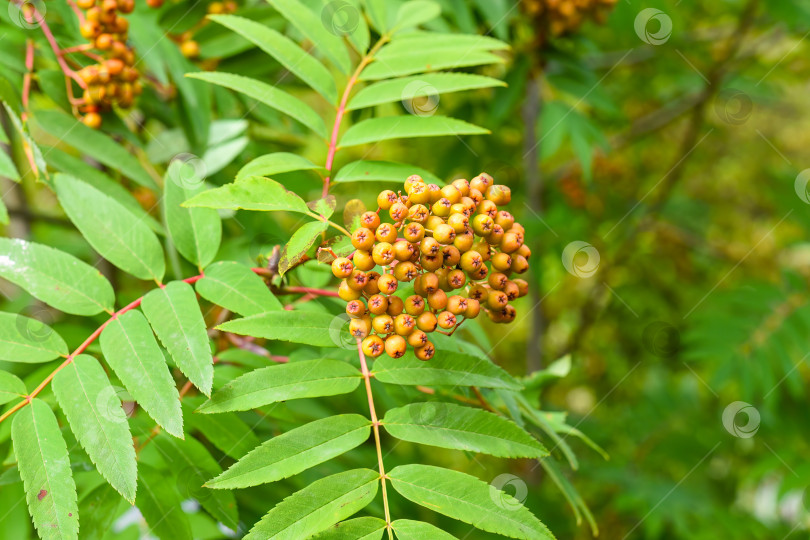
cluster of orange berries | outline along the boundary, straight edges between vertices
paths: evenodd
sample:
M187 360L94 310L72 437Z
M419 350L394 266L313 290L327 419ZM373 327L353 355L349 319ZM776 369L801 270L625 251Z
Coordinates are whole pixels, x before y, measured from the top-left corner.
M527 14L542 24L552 35L556 36L575 31L587 18L591 17L600 23L604 22L605 15L615 4L617 0L524 0L523 5Z
M174 38L178 42L181 53L186 57L190 59L196 59L200 54L200 47L197 41L193 39L194 32L203 26L208 23L207 19L202 19L195 29L184 32ZM223 14L229 14L235 12L238 7L237 3L233 0L228 0L223 2L219 1L211 2L207 7L207 13L212 15Z
M362 339L362 349L367 356L378 357L384 352L395 358L403 356L410 344L419 360L429 360L436 353L428 335L437 330L449 335L464 319L477 317L482 309L495 323L509 323L515 319L516 311L509 302L528 293L528 283L521 279L510 279L511 274L527 272L530 249L524 244L525 230L510 213L498 208L510 202L511 194L509 187L495 184L490 174L482 173L471 180L459 179L443 187L427 183L418 175L410 176L404 183L405 193L383 190L377 198L379 210L361 214L359 227L353 232L351 240L356 251L349 257L336 258L332 264L332 273L342 280L338 293L347 302L346 312L350 318L349 332L356 338ZM413 294L398 296L399 284L413 282ZM391 221L382 222L386 212ZM382 272L373 271L378 266Z
M76 0L77 6L85 11L84 20L80 28L82 36L92 42L93 46L104 54L104 58L98 63L81 68L78 74L87 85L83 95L82 120L84 124L95 129L101 126L102 119L99 113L111 109L114 104L126 109L132 105L135 98L142 90L138 72L135 68L135 54L127 42L129 26L127 19L121 15L133 12L135 0Z

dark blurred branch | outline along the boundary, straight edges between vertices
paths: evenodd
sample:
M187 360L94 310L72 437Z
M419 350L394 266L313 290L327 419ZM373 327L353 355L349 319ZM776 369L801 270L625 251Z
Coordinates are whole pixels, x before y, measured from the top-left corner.
M650 203L645 208L637 226L629 231L610 261L627 261L634 251L640 233L650 228L659 212L683 176L688 159L698 142L698 138L705 118L706 106L717 92L718 88L740 50L744 39L754 22L759 0L749 0L743 10L736 29L731 35L725 46L725 52L714 64L708 72L706 85L702 92L696 95L691 114L672 166L668 169L668 173L660 182L660 186L653 192ZM611 292L606 288L594 288L588 299L580 309L580 325L569 339L563 352L570 352L576 344L580 341L610 303ZM610 263L604 264L604 257L601 271L605 276L604 281L608 281L606 277L611 269ZM652 125L667 125L666 118L663 114L661 119L648 123ZM636 196L640 202L644 197Z
M527 82L524 102L521 110L521 114L524 127L524 142L523 165L527 190L527 203L531 211L536 217L541 218L543 210L543 177L540 169L539 152L540 142L537 137L537 126L541 111L540 82L540 74L532 74ZM533 308L530 313L530 327L526 353L526 367L527 373L532 373L542 367L543 334L545 325L543 307L539 304L542 297L540 289L540 280L534 280L533 286L530 288ZM530 247L536 253L540 253L539 239L534 239Z
M34 222L38 221L63 226L72 227L71 222L65 218L34 212L26 208L16 208L10 207L8 210L9 216L13 218L19 218L29 225Z

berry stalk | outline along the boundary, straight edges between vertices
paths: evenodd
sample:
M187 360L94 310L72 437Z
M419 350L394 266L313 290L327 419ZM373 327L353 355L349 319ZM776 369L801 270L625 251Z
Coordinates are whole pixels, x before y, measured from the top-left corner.
M379 428L379 421L376 412L372 392L370 380L370 375L362 345L361 339L356 337L359 360L361 364L361 370L365 384L373 430L378 461L378 466L381 477L381 489L383 498L384 512L389 539L393 540L393 535L391 527L391 520L387 494L386 477L381 446Z

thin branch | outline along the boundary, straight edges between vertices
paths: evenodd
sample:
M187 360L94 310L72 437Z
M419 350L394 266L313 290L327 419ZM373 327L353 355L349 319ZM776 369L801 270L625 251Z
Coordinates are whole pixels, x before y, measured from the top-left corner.
M361 369L365 384L373 430L375 442L379 468L386 526L388 532L389 540L393 540L393 534L391 526L391 520L388 502L386 483L386 476L383 461L383 457L380 439L379 425L372 394L372 390L370 380L370 374L362 347L361 339L358 337L356 340Z
M333 125L327 156L325 168L327 169L327 175L324 180L322 197L326 197L329 191L331 175L335 156L337 150L338 138L341 125L343 119L350 94L358 80L360 75L365 67L373 61L375 55L386 42L390 39L389 35L383 34L371 50L362 58L355 71L348 81L341 98Z
M278 289L277 294L303 294L332 297L340 297L337 291L322 289L297 286L291 286L283 289Z
M0 417L0 423L15 412L31 402L51 381L57 373L72 363L75 357L81 354L95 341L110 322L116 319L125 313L140 306L143 296L137 299L115 312L100 326L80 345L54 370L28 395ZM201 274L182 280L190 285L205 276Z

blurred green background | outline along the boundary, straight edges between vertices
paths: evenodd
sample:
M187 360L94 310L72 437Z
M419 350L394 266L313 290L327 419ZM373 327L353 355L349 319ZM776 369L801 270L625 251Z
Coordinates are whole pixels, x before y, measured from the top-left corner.
M433 461L491 481L501 477L560 539L591 539L596 526L605 539L804 539L810 520L807 405L810 253L810 173L807 150L810 5L802 1L618 1L614 4L578 0L440 0L443 16L427 26L436 31L489 34L510 44L501 64L471 70L505 80L507 87L430 97L409 104L489 128L490 136L395 141L343 150L337 160L380 159L413 163L447 180L488 172L513 190L512 211L525 226L532 251L532 294L517 302L518 320L508 328L486 324L464 331L512 374L522 375L553 366L554 373L533 396L540 410L568 412L567 423L588 436L597 450L575 432L562 437L577 457L565 455L559 445L547 443L561 472L593 515L594 528L578 522L557 485L536 462L499 460L400 443L385 457L391 464ZM322 143L267 106L251 107L220 88L203 90L197 103L167 81L148 85L128 125L113 115L105 118L104 128L158 169L179 153L202 156L210 184L226 184L250 158L283 150L323 162ZM90 258L93 254L63 216L50 192L28 177L19 185L3 180L3 199L10 212L6 236L27 237ZM211 24L196 31L204 69L218 58L218 68L272 81L306 100L307 94L273 62L257 61L254 54ZM265 215L240 213L237 220L226 220L220 257L252 262L286 241L293 222L279 222ZM259 439L289 428L295 419L363 408L363 396L279 407L256 428ZM1 310L22 312L51 324L75 344L98 324L55 315L2 282ZM0 64L5 99L19 98L26 31L3 19ZM0 539L31 536L20 484L0 479ZM249 526L273 503L317 474L239 493L241 518ZM209 2L170 2L159 18L150 12L161 32L182 33L199 23ZM41 109L66 108L61 76L45 58L31 103ZM334 186L339 208L355 197L370 203L381 186L359 183ZM77 42L65 5L46 2L59 37ZM321 189L317 175L290 173L281 180L312 199ZM261 1L240 2L239 13L281 28L281 21ZM135 44L148 72L165 52L133 29ZM124 297L139 297L143 286L106 265L104 270ZM442 519L441 526L461 538L490 538L464 524ZM330 276L308 266L295 277L310 286L325 286ZM201 538L223 538L211 520L198 515L194 533ZM138 527L124 521L107 538L138 538ZM129 185L146 210L155 204L152 194ZM180 56L171 76L200 69ZM31 130L44 148L58 141L36 126ZM374 461L373 447L353 453L355 464ZM7 423L0 427L0 449L9 464ZM411 396L380 395L383 410ZM48 369L23 373L27 382L41 380ZM394 513L415 509L394 498ZM191 275L176 261L175 275Z

